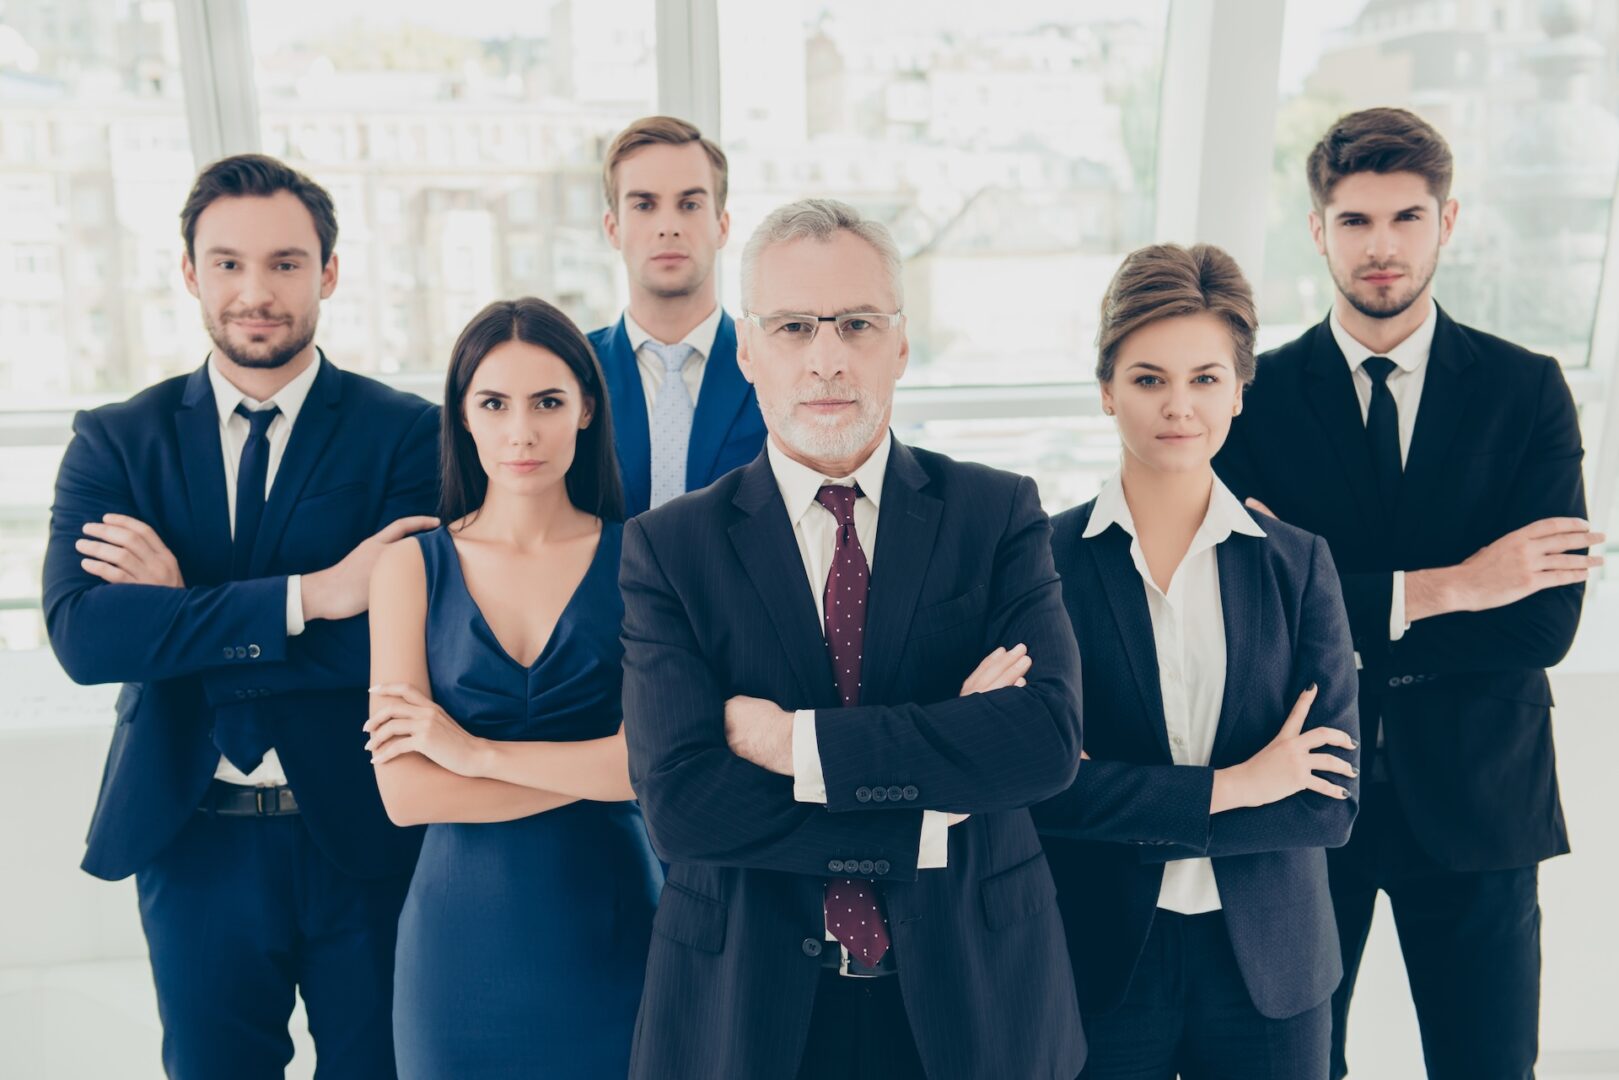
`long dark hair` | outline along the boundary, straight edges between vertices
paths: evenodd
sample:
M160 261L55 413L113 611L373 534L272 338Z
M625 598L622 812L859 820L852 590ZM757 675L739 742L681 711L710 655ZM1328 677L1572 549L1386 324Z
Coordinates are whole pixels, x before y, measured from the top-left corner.
M532 296L514 300L493 302L477 314L462 331L454 346L446 380L441 419L441 492L439 516L446 524L460 520L483 506L489 482L464 419L464 401L474 374L486 355L499 345L515 339L550 351L564 361L579 383L583 397L592 404L592 420L577 434L574 459L565 476L566 491L574 507L610 522L624 519L624 500L615 455L608 395L600 363L579 328L555 306Z

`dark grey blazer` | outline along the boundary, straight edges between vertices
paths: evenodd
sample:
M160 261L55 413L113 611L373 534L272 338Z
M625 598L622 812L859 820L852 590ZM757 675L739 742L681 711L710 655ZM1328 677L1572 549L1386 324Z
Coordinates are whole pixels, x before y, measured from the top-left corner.
M1329 725L1358 738L1357 685L1348 625L1337 577L1324 540L1264 517L1264 538L1234 533L1216 548L1228 663L1223 701L1210 767L1173 765L1164 718L1155 643L1143 583L1130 555L1130 538L1117 524L1089 540L1082 537L1095 501L1055 517L1053 546L1066 606L1084 657L1085 761L1070 789L1033 810L1056 878L1083 1011L1104 1011L1122 1000L1151 927L1166 860L1210 856L1238 965L1257 1009L1273 1019L1295 1015L1330 997L1343 972L1323 849L1345 844L1357 809L1358 780L1327 774L1352 793L1346 801L1307 791L1267 806L1209 814L1214 769L1243 762L1272 741L1303 688L1320 685L1305 728Z

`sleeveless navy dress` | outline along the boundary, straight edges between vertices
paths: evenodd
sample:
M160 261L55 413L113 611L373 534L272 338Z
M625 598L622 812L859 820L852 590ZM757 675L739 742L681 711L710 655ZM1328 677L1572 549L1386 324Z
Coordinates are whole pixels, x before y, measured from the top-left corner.
M394 1033L399 1076L408 1080L531 1080L621 1080L626 1074L654 910L663 879L636 803L580 802L512 822L429 825L400 921L395 974ZM617 580L623 525L604 523L597 552L538 659L527 670L504 650L468 592L450 533L443 527L417 536L425 561L428 604L426 639L432 697L448 714L474 735L503 740L573 741L609 736L621 725L621 601Z

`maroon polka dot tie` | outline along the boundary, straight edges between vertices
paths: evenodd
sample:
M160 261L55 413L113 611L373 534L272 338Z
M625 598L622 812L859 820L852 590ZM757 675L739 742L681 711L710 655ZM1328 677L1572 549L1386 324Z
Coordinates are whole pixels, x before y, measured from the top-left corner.
M831 564L823 596L825 634L842 706L851 707L860 704L863 640L870 577L868 564L854 525L854 505L861 494L857 486L826 485L819 489L816 500L835 517L838 527ZM885 917L873 884L866 880L838 879L827 882L824 893L825 916L828 929L853 956L869 967L876 965L889 950L890 940Z

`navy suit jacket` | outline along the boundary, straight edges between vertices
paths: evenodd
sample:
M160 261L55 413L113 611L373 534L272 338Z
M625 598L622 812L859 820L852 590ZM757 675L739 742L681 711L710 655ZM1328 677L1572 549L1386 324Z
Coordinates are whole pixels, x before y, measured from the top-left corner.
M767 454L710 486L633 519L626 525L621 580L625 602L625 728L632 776L654 847L671 866L656 916L631 1072L637 1078L790 1077L802 1058L821 966L826 878L851 875L876 880L885 899L906 1009L927 1073L936 1080L1072 1080L1083 1064L1084 1043L1051 875L1026 806L1067 788L1079 763L1079 659L1051 560L1049 526L1032 481L894 443L884 480L865 640L861 707L839 708L830 660L795 538ZM793 781L734 756L724 741L723 703L738 693L769 699L788 709L813 708L828 797L826 806L794 801ZM1026 642L1035 661L1027 686L958 698L962 681L993 647ZM966 811L974 816L949 831L948 868L917 870L923 809Z
M1358 781L1336 774L1320 774L1352 792L1346 801L1307 791L1266 806L1209 814L1214 769L1244 762L1273 740L1300 693L1314 681L1320 688L1305 727L1335 726L1359 740L1353 655L1338 580L1324 540L1263 517L1264 538L1234 533L1216 548L1228 663L1210 768L1174 765L1164 717L1154 636L1143 582L1130 555L1130 537L1116 524L1092 539L1082 538L1095 501L1056 516L1053 543L1065 603L1084 658L1085 751L1090 755L1071 788L1033 810L1056 878L1083 1010L1107 1011L1122 1001L1152 924L1166 860L1210 856L1235 956L1256 1009L1272 1019L1295 1015L1330 997L1343 972L1323 849L1346 843L1357 808ZM1359 754L1330 749L1353 762Z
M1389 641L1392 571L1455 565L1508 532L1545 517L1586 517L1580 428L1574 402L1556 361L1455 322L1440 310L1397 505L1390 514L1378 496L1370 448L1349 368L1326 321L1259 359L1258 374L1215 466L1235 494L1259 499L1283 519L1326 539L1338 567L1356 648L1360 654L1362 726L1369 736L1382 716L1386 765L1411 831L1427 855L1441 866L1463 872L1523 867L1569 850L1556 776L1546 668L1559 662L1572 644L1582 607L1583 585L1547 589L1500 608L1430 617L1413 624L1398 642Z
M246 580L231 580L232 545L218 417L207 368L154 385L125 402L79 413L58 475L44 570L44 610L50 641L66 673L78 683L124 682L83 868L110 881L138 872L167 846L199 804L221 758L210 730L255 712L266 722L307 826L322 851L350 874L369 877L409 871L420 843L420 830L397 830L386 818L364 746L370 657L367 617L311 621L297 638L286 634L287 577L330 567L384 525L400 517L436 511L438 409L422 399L337 368L321 357L319 373L297 418L268 497ZM151 526L178 559L185 588L106 583L84 571L74 546L83 525L111 511L133 516Z
M695 491L754 459L764 446L766 430L754 390L742 375L736 361L736 328L731 316L722 312L712 351L708 356L697 400L687 452L686 491ZM650 506L651 482L649 411L636 358L622 317L615 325L594 331L588 337L603 367L613 419L615 442L628 515L640 514Z

